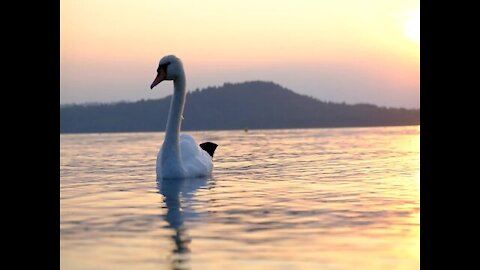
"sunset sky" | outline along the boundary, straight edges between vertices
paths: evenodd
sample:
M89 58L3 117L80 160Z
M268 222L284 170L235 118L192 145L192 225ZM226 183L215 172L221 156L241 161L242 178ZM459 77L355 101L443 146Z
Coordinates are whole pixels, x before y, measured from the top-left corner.
M338 0L334 1L312 0L281 1L267 0L259 1L249 0L235 1L213 0L196 1L192 0L164 1L158 0L60 0L60 47L61 51L60 104L91 102L104 102L160 98L172 93L172 83L164 83L149 91L149 87L155 76L159 59L166 54L175 54L183 60L186 70L188 91L209 86L219 86L226 82L240 82L254 80L273 81L298 93L313 96L321 100L351 103L371 103L383 106L419 108L420 92L420 0Z

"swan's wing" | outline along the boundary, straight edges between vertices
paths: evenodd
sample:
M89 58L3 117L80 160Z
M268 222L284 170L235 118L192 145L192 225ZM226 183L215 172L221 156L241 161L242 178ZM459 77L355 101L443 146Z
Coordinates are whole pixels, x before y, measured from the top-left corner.
M212 172L213 166L212 159L209 154L202 149L200 147L193 138L193 137L187 134L180 134L180 149L182 157L183 165L186 170L188 175L195 176L195 177L208 175Z
M182 160L185 160L191 157L199 155L199 148L196 142L192 136L187 134L181 134L180 137L180 149L182 157Z

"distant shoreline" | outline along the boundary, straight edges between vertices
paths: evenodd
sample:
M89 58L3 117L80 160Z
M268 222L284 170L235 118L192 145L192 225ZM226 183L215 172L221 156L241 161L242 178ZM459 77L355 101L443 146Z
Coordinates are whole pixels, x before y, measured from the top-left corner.
M301 130L306 129L304 130L315 129L342 129L365 128L378 128L401 127L416 127L421 125L419 124L415 124L413 125L395 125L373 126L342 126L320 127L316 127L294 128L268 128L252 129L248 129L248 132L253 131L261 131L282 130ZM166 131L164 130L153 131L119 131L97 132L60 132L60 135L64 135L87 134L108 134L131 133L161 133ZM181 132L199 132L220 131L236 131L245 132L244 129L213 129L209 130L182 130Z
M226 83L220 87L211 87L187 93L182 130L187 131L229 130L288 129L395 126L420 125L420 109L413 109L381 107L367 103L351 104L322 101L312 97L300 94L272 82L255 81L240 83ZM60 133L107 133L130 132L162 132L166 125L171 99L171 95L161 99L127 102L60 106Z

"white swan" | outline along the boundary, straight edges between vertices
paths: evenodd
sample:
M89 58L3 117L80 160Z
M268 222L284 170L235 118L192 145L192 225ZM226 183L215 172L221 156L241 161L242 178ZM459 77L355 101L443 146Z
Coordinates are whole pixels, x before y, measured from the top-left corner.
M164 142L157 156L156 167L157 178L189 178L209 176L213 169L213 155L216 148L217 144L210 142L203 143L199 146L191 136L186 134L180 134L180 130L186 95L186 81L185 74L181 60L173 55L169 55L162 58L157 69L157 75L150 88L152 88L164 80L173 80L174 88L174 92L171 101L167 123Z

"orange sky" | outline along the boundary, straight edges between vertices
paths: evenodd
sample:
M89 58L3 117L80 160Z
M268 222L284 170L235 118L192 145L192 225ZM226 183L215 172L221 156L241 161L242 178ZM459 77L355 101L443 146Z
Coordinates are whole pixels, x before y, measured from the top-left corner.
M287 1L257 1L249 0L235 1L207 0L203 1L115 0L61 0L61 88L60 93L61 103L131 100L158 98L171 94L171 85L163 84L154 92L147 90L154 77L159 58L167 54L174 54L182 58L185 65L189 90L231 82L239 82L247 80L264 80L273 81L302 94L306 94L325 100L352 103L367 102L385 106L419 107L419 1L341 0L333 1L307 0Z

